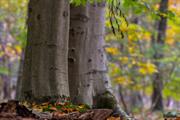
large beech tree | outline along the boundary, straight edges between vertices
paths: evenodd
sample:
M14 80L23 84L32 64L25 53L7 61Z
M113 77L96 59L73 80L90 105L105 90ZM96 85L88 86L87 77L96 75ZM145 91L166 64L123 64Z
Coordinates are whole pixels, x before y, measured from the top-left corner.
M20 83L19 92L18 98L22 100L23 99L30 99L37 98L42 96L63 95L69 96L68 77L68 64L67 60L68 50L69 28L69 5L68 0L30 0L29 4L28 13L28 37L27 46L25 52L25 57L23 69L23 74L22 78L19 83Z

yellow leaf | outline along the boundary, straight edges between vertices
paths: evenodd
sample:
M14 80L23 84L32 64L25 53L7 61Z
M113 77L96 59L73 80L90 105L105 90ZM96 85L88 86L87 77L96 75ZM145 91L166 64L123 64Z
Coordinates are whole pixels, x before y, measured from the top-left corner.
M144 75L148 74L147 73L146 69L144 68L140 68L139 70L139 74L140 73Z
M152 74L158 72L156 66L153 64L149 62L145 63L139 63L139 67L140 67L138 71L140 71L138 72L144 75L148 74Z
M120 21L121 21L120 30L123 32L127 32L128 30L128 26L124 18L121 18Z
M15 48L18 54L21 54L22 50L21 46L17 45L16 44Z
M132 59L132 63L133 65L137 64L137 61L134 59Z
M131 84L132 82L130 78L126 76L124 77L125 76L121 76L119 77L118 77L114 79L115 81L115 83L120 84L125 86Z
M120 70L120 68L115 64L111 64L113 63L109 64L111 69L109 72L110 72L111 77L117 76L119 74Z
M129 58L125 56L126 57L120 57L119 59L122 64L127 64L129 60Z
M166 39L165 43L166 41L166 44L170 45L174 45L175 41L174 39L170 38L168 39Z
M149 41L151 40L151 34L149 32L145 32L143 35L143 39Z
M130 54L131 54L135 53L135 48L133 47L128 47L128 50Z
M109 47L105 49L107 53L114 55L118 55L119 53L119 52L118 48L113 47Z

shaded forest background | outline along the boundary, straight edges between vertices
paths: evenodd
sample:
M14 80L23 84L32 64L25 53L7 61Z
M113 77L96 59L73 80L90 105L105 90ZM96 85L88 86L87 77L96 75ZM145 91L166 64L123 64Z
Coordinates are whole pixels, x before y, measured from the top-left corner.
M138 1L130 0L122 0L120 5L115 2L110 5L107 5L106 14L106 33L105 37L106 43L105 48L108 58L109 76L110 76L112 85L116 92L116 94L120 101L121 106L123 107L125 111L131 114L139 114L143 116L154 108L158 104L159 105L158 101L162 101L162 105L161 105L155 109L166 110L179 110L180 108L180 67L180 46L179 42L180 38L180 0L169 0L168 5L168 11L164 12L160 7L161 0L136 0ZM0 3L0 94L1 100L14 99L16 94L17 80L21 72L19 68L21 61L24 56L24 50L26 45L27 33L27 27L26 23L27 15L27 8L28 0L1 0ZM163 29L167 34L163 35L158 26L163 18L167 19L167 25L163 24L161 26L168 26ZM153 100L153 96L158 92L163 98L158 100L157 99ZM120 13L117 14L117 9L111 8L112 4L120 8ZM77 0L76 5L80 4ZM163 4L166 0L162 0ZM156 76L161 76L160 79ZM163 42L159 41L161 38Z

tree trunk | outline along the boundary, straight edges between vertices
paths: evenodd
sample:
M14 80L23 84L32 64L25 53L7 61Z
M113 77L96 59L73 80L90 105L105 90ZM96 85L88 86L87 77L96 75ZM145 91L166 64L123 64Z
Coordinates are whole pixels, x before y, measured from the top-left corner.
M90 26L91 36L90 34L91 41L89 45L89 49L90 49L88 54L90 55L89 57L90 65L89 70L90 68L90 73L93 79L94 90L93 93L94 96L101 94L102 94L107 91L107 90L112 92L111 84L109 79L107 65L107 59L105 51L105 43L104 39L105 35L105 3L103 2L101 3L96 3L90 6L90 12L91 22Z
M70 16L70 32L69 47L69 51L68 62L69 62L68 66L69 76L70 96L73 102L77 104L81 103L85 103L91 106L92 106L92 89L93 87L91 75L89 74L90 70L89 66L91 61L89 52L91 51L90 47L89 47L91 42L89 34L90 33L89 26L89 10L88 5L84 6L78 6L71 5L70 10L71 15Z
M19 100L32 100L35 98L39 98L45 96L57 96L62 95L69 96L68 75L68 68L67 70L68 63L67 58L68 52L69 18L69 4L67 0L30 0L29 4L28 19L28 37L27 46L25 50L25 57L23 69L23 73L21 85L21 90Z
M143 106L143 102L140 92L136 90L132 90L131 88L130 95L130 101L129 101L131 113L133 112L133 108L134 110L135 108L140 110ZM140 21L139 17L135 16L131 16L133 17L132 20L133 20L132 23L139 25L141 25L141 21ZM141 53L143 54L144 52L142 48L141 47L139 48ZM136 81L137 80L132 79L132 80L136 86L136 83L137 85ZM139 40L139 44L144 44L140 41L142 40ZM135 67L134 69L136 69Z
M158 51L155 47L155 52L154 56L155 62L156 60L155 65L156 65L158 69L158 73L155 73L153 77L154 78L153 83L153 87L152 104L152 110L154 111L159 110L163 110L163 98L162 94L163 86L163 71L162 71L160 63L159 64L158 60L163 58L163 51L158 49ZM158 24L158 35L156 41L155 39L152 41L154 46L155 45L157 46L163 47L166 35L167 19L167 17L164 17L162 14L160 17L160 20ZM159 9L161 13L167 13L168 7L168 0L161 0L160 4L160 8Z
M72 100L77 103L85 103L91 106L92 106L93 102L92 100L95 95L99 94L103 94L106 90L105 85L108 81L107 80L107 75L106 58L103 46L104 46L104 21L105 23L104 9L100 9L100 7L94 5L89 5L77 7L71 5L71 17L70 24L69 57L69 76L70 92Z
M104 43L105 27L105 3L97 3L97 4L82 6L79 7L71 6L71 18L70 23L69 56L69 79L70 91L70 95L72 99L75 103L84 103L92 106L92 105L98 108L109 108L114 109L118 108L120 114L126 118L129 118L124 111L119 107L115 98L112 94L111 84L108 75L107 76L106 56L104 48L105 42Z
M4 81L2 81L3 83L2 88L3 86L2 91L3 95L3 99L10 99L11 94L10 91L10 86L11 80L10 82L9 68L10 66L8 64L8 57L4 56L2 56L1 60L0 67L5 68L9 69L8 70L8 74L0 74L0 79ZM0 50L4 53L5 53L5 48L7 43L5 42L8 41L9 41L7 35L8 37L9 33L8 29L5 28L4 25L5 24L7 23L0 22L0 44L3 44ZM4 38L3 36L4 34Z
M16 96L15 97L16 99L20 98L20 96L22 85L21 86L22 82L23 71L24 57L24 49L23 49L21 54L21 58L19 62L19 69L17 79L16 92Z

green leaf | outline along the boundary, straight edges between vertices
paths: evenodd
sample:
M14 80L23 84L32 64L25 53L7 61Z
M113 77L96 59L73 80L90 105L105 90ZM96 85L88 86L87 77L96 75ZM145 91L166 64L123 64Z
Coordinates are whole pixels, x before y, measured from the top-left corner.
M176 14L175 16L175 13L169 10L167 13L168 17L169 18L171 19L175 18Z
M9 74L9 70L8 69L4 67L0 67L0 74L7 75Z

